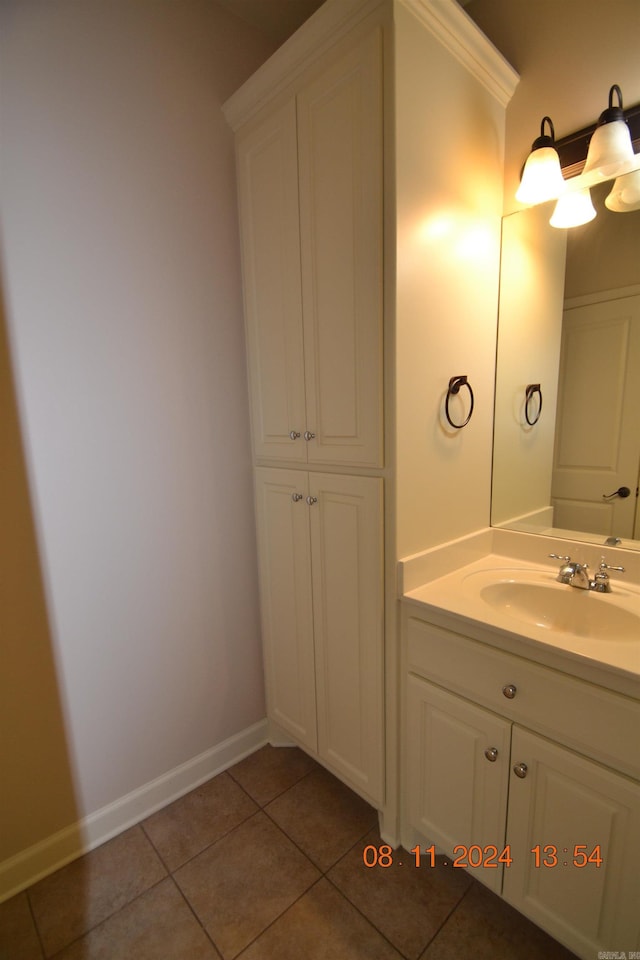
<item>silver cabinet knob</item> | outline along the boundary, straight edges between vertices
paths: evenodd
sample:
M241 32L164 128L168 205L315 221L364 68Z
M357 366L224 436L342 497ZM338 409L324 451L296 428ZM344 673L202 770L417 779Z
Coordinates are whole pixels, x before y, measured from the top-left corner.
M504 696L508 699L514 699L516 695L517 691L517 687L513 684L507 684L502 688L502 692Z
M292 430L289 432L289 436L291 440L295 440L301 437L301 433L294 430Z
M307 496L306 499L307 504L310 506L316 503L317 503L318 498L314 496Z
M304 438L307 442L315 438L315 433L311 432L307 430L307 431L304 432Z
M522 779L523 779L527 776L528 768L525 762L520 762L522 763L515 764L513 768L515 775Z
M304 495L299 493L293 493L291 497L291 498L294 503L304 499Z
M496 762L498 755L498 749L494 747L490 747L485 750L484 754L487 760L491 762Z

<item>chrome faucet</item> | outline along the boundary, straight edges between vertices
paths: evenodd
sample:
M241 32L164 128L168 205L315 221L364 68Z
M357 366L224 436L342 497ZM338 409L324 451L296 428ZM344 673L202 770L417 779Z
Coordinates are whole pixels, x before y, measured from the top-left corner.
M613 566L606 563L604 555L601 559L598 572L592 581L588 575L588 564L583 564L571 560L570 556L562 556L551 553L548 557L560 560L561 564L556 581L581 589L591 590L602 593L611 593L610 579L607 570L614 570L625 573L625 568L621 566Z
M588 564L580 564L579 562L571 560L570 556L561 556L552 553L548 556L562 561L560 569L556 578L557 581L580 589L590 589L590 582L588 574Z

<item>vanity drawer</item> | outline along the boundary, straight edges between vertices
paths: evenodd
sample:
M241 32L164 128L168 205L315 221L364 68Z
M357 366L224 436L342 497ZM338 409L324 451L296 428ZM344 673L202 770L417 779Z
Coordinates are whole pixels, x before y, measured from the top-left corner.
M460 694L477 703L636 778L640 778L640 702L449 631L412 616L406 616L408 670ZM510 685L515 689L510 699L502 690Z

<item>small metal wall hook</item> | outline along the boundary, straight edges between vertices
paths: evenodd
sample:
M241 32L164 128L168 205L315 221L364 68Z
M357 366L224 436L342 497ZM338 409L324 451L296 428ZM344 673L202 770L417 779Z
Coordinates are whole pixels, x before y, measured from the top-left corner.
M474 409L474 396L473 391L466 375L459 375L451 378L449 382L445 402L445 414L448 422L454 429L461 429L469 423ZM466 419L461 423L455 423L451 418L449 407L450 397L458 394L462 386L466 386L469 392L470 398L470 408Z

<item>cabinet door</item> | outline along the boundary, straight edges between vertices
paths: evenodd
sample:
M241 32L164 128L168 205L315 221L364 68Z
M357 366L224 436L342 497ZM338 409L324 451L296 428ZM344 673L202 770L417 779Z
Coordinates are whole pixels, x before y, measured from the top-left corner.
M377 805L383 801L384 715L383 682L384 653L383 626L382 479L349 476L310 474L310 492L317 500L310 508L312 556L319 755L342 777Z
M297 97L305 360L307 400L307 429L316 436L308 445L308 462L382 466L382 55L381 32L375 31L325 69L316 80L303 88Z
M640 785L523 729L514 726L512 742L512 764L526 763L526 777L521 779L511 773L507 838L512 847L513 866L505 872L504 895L507 900L579 955L592 958L600 951L640 949L640 917L638 911L638 864L640 860ZM603 864L578 865L598 847ZM540 865L536 867L534 848L539 846Z
M303 435L306 428L300 263L297 154L295 103L291 101L267 118L239 134L237 145L237 162L247 348L251 401L252 432L256 456L298 462L306 462L306 445ZM299 435L291 440L290 432Z
M309 507L306 501L308 480L306 472L258 468L256 472L256 506L261 607L268 711L273 720L302 744L315 751L317 746L316 729L315 671L314 661L309 528Z
M496 892L501 890L503 866L491 857L486 849L491 844L500 855L504 849L509 757L510 723L491 713L410 674L407 688L406 777L409 822L421 834L451 855L457 845L480 847L483 856L473 855L472 862L487 864L474 871L474 876Z

